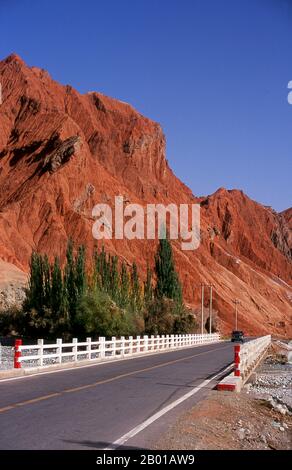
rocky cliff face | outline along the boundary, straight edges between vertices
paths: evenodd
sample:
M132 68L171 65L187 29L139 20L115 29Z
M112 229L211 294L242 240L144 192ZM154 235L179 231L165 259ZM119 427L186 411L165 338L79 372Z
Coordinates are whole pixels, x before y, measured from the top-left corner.
M123 195L126 203L189 203L200 202L202 215L201 226L202 242L198 251L181 251L179 242L174 243L175 256L187 303L199 308L199 283L214 283L214 305L219 314L221 331L228 331L233 325L233 299L240 299L240 326L251 333L272 332L283 336L292 334L291 209L280 214L253 201L240 191L220 189L213 195L203 198L195 198L189 189L174 176L165 157L165 138L159 125L141 115L129 105L97 93L81 95L70 86L62 86L52 80L47 72L34 67L30 68L15 54L0 62L0 78L3 101L0 107L0 258L26 271L32 249L63 257L69 235L78 243L85 243L90 251L96 243L91 234L93 221L91 212L94 205L103 201L113 206L115 195ZM152 260L156 247L155 242L139 240L111 240L106 243L107 249L129 262L137 261L143 274L148 260Z

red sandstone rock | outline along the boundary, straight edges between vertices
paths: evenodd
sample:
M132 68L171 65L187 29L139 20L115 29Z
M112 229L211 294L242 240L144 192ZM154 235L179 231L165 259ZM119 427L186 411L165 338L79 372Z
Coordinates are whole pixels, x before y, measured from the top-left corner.
M97 93L81 95L70 86L62 86L51 79L48 73L35 67L30 68L15 54L0 62L0 80L3 92L3 102L0 108L0 258L26 271L32 249L46 252L51 256L58 253L63 259L68 237L72 237L77 243L85 243L90 251L96 243L92 236L92 206L101 202L113 204L115 195L123 195L127 201L141 203L187 203L202 202L202 243L199 250L192 252L181 251L179 242L174 243L176 262L184 288L186 303L199 308L199 283L214 283L214 307L219 312L221 331L229 331L233 326L233 299L240 299L240 327L252 334L271 332L283 336L292 335L292 318L291 209L280 214L251 200L242 191L221 189L206 198L195 198L189 189L174 176L165 159L165 138L159 125L141 115L129 105ZM148 260L152 260L156 247L155 242L132 240L113 240L106 243L107 249L129 262L137 261L143 274Z

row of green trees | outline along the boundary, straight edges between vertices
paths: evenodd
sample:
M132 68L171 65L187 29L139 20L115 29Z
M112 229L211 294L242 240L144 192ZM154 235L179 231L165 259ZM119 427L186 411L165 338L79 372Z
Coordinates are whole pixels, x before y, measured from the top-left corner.
M166 238L160 241L154 263L154 274L148 266L146 279L144 283L140 280L136 263L129 267L125 262L120 263L117 257L106 253L104 246L100 251L96 251L90 259L87 259L85 247L80 245L75 251L72 241L68 243L65 263L62 267L58 257L51 263L46 255L35 253L31 256L29 284L22 310L11 316L1 317L0 325L6 322L6 328L28 337L34 337L111 336L145 334L160 334L183 333L193 331L195 326L193 316L188 312L183 303L181 286L175 268L170 241Z

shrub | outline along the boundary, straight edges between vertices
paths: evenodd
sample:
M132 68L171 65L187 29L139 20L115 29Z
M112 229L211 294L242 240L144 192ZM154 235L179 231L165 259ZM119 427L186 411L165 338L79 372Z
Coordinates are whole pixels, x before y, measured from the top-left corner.
M110 298L108 294L100 290L96 290L95 292L87 293L81 298L77 304L74 328L74 333L78 335L101 336L113 336L132 335L137 334L138 330L143 329L143 324L139 323L140 319L134 315L129 313L125 310L118 307L114 301Z
M145 319L145 330L147 334L152 334L156 335L169 334L189 333L195 331L196 323L194 317L190 313L182 304L179 304L173 300L164 297L160 298L156 298L149 303L144 315Z

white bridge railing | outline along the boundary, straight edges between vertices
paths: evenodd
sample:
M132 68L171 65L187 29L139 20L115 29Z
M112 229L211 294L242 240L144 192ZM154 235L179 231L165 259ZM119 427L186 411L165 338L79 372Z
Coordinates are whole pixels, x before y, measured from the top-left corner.
M75 362L85 360L106 360L112 358L121 358L141 354L145 354L157 351L157 352L218 342L220 339L220 334L214 334L194 335L196 334L180 335L142 336L138 336L134 338L131 336L127 338L123 337L118 338L112 337L110 341L101 336L96 342L89 338L82 342L78 342L78 339L74 338L71 343L63 343L61 339L57 339L55 344L45 344L43 339L39 339L36 345L22 345L22 340L16 340L15 346L14 367L19 369L23 365L26 367L35 367L68 362Z
M251 341L247 342L242 345L235 345L235 367L234 376L241 376L245 381L249 375L258 364L263 357L269 347L271 343L271 335L267 335Z

